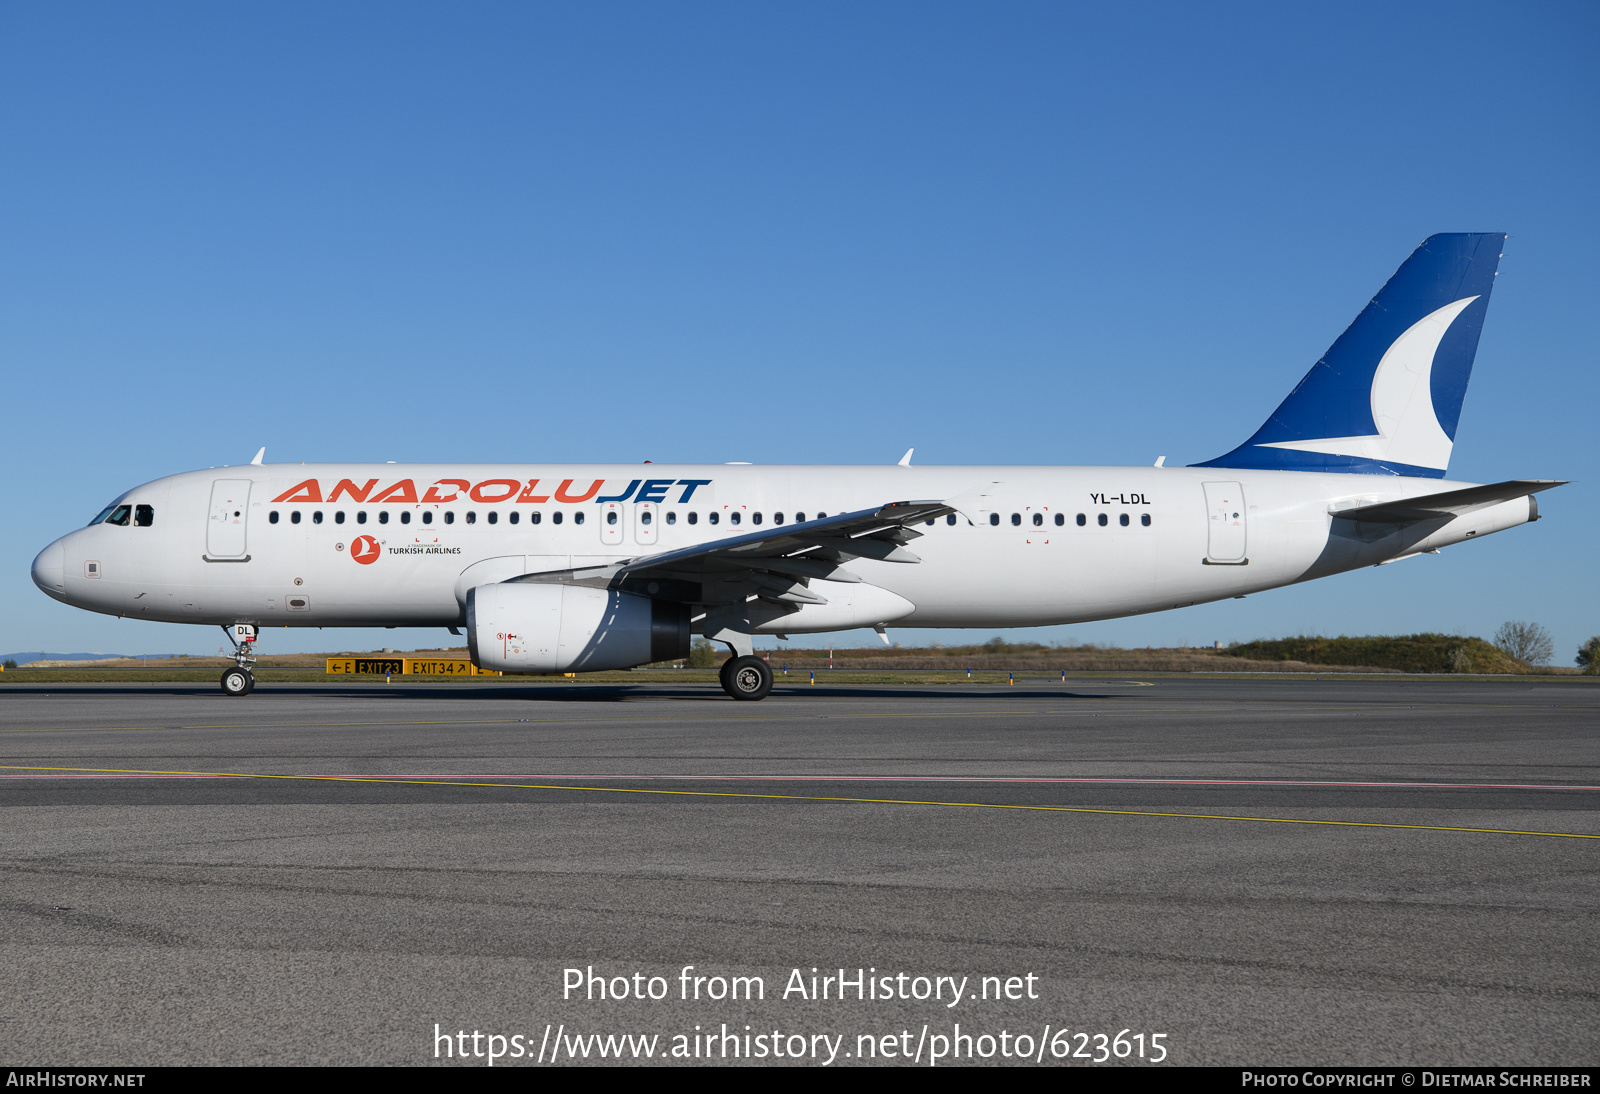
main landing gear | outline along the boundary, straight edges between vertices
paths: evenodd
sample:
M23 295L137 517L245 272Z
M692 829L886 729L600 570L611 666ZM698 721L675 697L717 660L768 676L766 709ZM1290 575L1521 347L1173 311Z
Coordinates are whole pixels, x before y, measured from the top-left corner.
M231 627L225 625L223 629L234 649L235 666L226 670L221 677L221 689L226 696L242 696L250 694L256 685L250 667L255 661L253 650L257 637L257 627L249 624L237 624Z
M772 690L774 683L774 674L766 661L753 656L737 656L724 663L720 670L720 681L725 691L736 700L754 701L764 699Z

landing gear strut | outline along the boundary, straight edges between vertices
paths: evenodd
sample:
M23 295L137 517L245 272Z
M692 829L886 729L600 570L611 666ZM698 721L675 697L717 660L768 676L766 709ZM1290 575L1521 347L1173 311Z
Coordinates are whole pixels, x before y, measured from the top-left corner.
M254 645L257 639L257 627L249 624L237 624L231 627L224 626L223 630L234 648L235 667L227 669L222 675L220 683L223 693L230 696L242 696L250 694L254 690L255 682L250 667L255 662Z
M774 684L774 674L766 661L753 656L738 656L724 663L720 671L720 680L725 691L736 700L753 701L764 699L770 692Z

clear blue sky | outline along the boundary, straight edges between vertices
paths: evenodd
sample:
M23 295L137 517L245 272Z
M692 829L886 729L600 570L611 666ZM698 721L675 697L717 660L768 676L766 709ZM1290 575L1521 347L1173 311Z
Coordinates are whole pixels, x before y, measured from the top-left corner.
M1556 633L1559 663L1600 626L1595 568L1596 230L1600 8L1590 3L1284 4L90 4L13 2L0 6L0 442L11 497L0 559L0 650L214 651L215 631L113 620L49 602L27 577L33 553L131 485L180 470L245 461L264 443L272 460L892 462L914 444L918 463L1178 464L1214 457L1247 438L1422 237L1438 231L1510 231L1451 465L1452 478L1562 477L1579 481L1542 498L1543 522L1420 559L1218 605L1012 637L1165 645L1301 633L1490 632L1504 619L1535 619ZM432 632L275 632L266 652L435 642Z

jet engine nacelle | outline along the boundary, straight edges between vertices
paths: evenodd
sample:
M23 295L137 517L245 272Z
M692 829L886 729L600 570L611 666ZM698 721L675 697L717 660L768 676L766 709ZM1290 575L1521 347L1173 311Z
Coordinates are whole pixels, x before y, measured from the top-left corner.
M688 606L620 592L556 584L514 582L482 585L468 591L466 599L467 630L471 659L479 668L510 672L566 672L623 669L653 662L687 657L690 651L690 618Z

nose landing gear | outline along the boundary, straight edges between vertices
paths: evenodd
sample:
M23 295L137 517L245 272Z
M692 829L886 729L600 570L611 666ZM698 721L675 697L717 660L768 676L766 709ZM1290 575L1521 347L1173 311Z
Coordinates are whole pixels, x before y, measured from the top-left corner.
M235 667L227 669L221 676L221 688L224 694L231 696L242 696L250 694L256 685L250 667L255 661L253 650L257 637L257 627L250 624L236 624L230 627L224 625L223 629L234 649Z
M235 667L226 670L221 677L221 688L224 693L231 696L241 696L249 694L253 690L255 683L252 673L243 668Z

